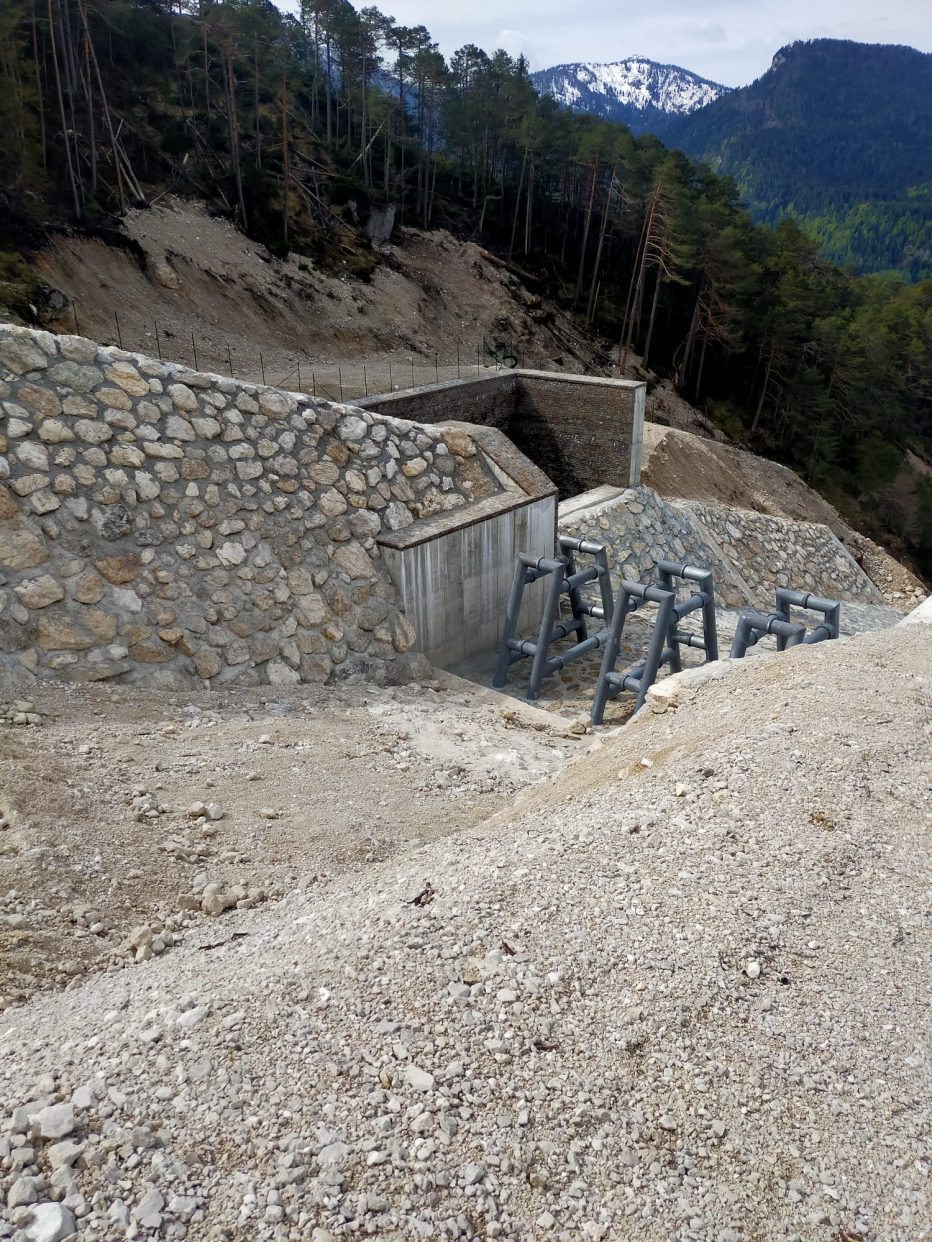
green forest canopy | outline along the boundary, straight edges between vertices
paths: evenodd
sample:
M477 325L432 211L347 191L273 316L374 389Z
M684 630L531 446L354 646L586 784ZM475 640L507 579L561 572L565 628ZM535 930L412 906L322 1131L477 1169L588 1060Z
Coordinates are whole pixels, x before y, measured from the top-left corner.
M371 6L358 11L345 0L305 0L300 16L287 16L265 0L183 3L158 0L8 0L0 17L0 223L9 302L26 276L21 257L50 224L111 228L128 205L144 205L164 190L203 197L278 254L290 249L327 263L339 256L363 276L374 261L353 223L376 204L395 203L408 226L444 226L476 238L543 280L588 323L617 342L621 362L637 353L649 367L672 374L684 395L706 407L730 433L788 462L838 501L888 522L932 565L932 503L898 513L888 491L908 449L932 450L932 282L909 285L881 276L856 278L824 261L816 244L789 220L772 229L754 224L738 201L734 184L647 136L635 139L625 127L562 110L533 89L525 61L467 45L446 62L424 27L403 27Z

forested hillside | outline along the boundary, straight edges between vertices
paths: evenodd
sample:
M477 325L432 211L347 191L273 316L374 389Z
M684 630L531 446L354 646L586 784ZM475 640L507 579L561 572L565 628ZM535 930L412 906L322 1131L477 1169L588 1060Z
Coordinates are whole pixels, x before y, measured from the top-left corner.
M786 461L849 508L893 525L916 550L932 559L932 482L906 516L891 505L888 490L909 447L928 455L932 441L932 284L849 276L829 264L793 222L760 228L739 205L734 183L618 125L570 113L535 92L525 62L467 45L446 63L426 29L401 27L372 7L358 11L343 0L308 0L299 19L258 0L183 5L151 0L7 0L0 19L0 229L4 230L0 298L26 312L35 296L27 256L48 228L66 226L115 235L124 208L153 202L166 191L202 198L276 253L291 250L364 277L378 260L362 232L372 208L393 203L403 224L439 226L476 238L615 342L622 368L637 354L645 368L672 374L684 395L705 407L731 434Z
M932 277L932 56L911 48L826 39L792 44L778 52L769 71L749 86L730 93L691 115L670 121L664 139L736 179L743 197L757 217L773 224L789 211L821 245L824 253L836 262L869 272L894 271L911 280Z

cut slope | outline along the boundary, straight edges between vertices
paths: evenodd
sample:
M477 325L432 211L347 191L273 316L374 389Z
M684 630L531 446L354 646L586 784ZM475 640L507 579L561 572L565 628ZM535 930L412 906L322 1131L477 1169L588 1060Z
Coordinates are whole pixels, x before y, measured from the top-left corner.
M516 352L524 365L561 365L582 371L602 369L592 342L566 316L535 295L475 243L458 241L448 233L396 230L397 243L383 248L382 259L368 280L319 272L304 258L275 259L226 220L211 216L201 203L169 199L147 211L129 211L124 227L136 251L84 237L60 234L39 254L36 265L41 278L76 301L80 333L107 343L117 343L118 332L125 348L193 365L192 335L198 352L197 369L234 373L239 378L297 387L296 363L301 362L308 380L313 366L362 362L416 355L420 365L455 361L459 349L465 367L476 366L476 347ZM70 304L55 329L76 330Z
M239 1236L358 1232L394 1237L580 1237L642 1240L865 1237L881 1242L923 1237L932 1224L925 1163L932 1094L927 1005L932 959L927 893L932 876L929 739L931 629L915 626L749 662L671 715L641 717L615 740L492 821L427 847L414 858L373 867L365 886L341 878L267 912L237 914L208 939L114 978L104 977L6 1013L0 1085L4 1114L78 1096L74 1135L89 1145L57 1183L88 1207L82 1227L106 1235L108 1215L189 1222L188 1237ZM882 672L884 696L865 696L865 668ZM48 1170L48 1144L37 1142L33 1160Z
M730 444L715 441L681 430L646 422L643 442L642 481L665 497L718 504L755 511L786 519L826 525L841 541L888 600L897 604L924 598L927 592L921 581L887 551L850 526L832 505L788 468Z

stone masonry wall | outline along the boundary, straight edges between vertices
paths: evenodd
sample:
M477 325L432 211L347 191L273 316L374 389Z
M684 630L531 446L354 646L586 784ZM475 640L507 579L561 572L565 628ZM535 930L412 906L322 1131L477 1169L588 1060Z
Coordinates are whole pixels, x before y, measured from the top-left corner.
M779 585L843 600L874 604L883 602L883 595L829 528L821 524L787 519L722 505L679 500L675 506L696 521L727 558L740 568L742 575L750 585L757 603L773 608L775 587Z
M624 577L646 582L656 577L655 566L659 559L681 560L713 569L718 602L731 608L754 607L771 610L775 605L774 592L777 584L847 601L872 604L882 602L881 594L830 530L822 525L775 518L760 513L711 504L665 500L646 485L601 497L593 493L593 504L585 508L585 496L560 508L559 532L608 544L613 583Z
M558 523L559 533L607 544L613 584L616 588L622 578L645 582L656 579L656 560L667 558L707 566L713 570L717 598L724 605L735 608L743 607L752 602L752 591L735 566L711 545L689 514L680 510L645 485L624 491L590 511L582 510L578 515L567 517L562 505Z
M521 371L455 381L364 399L360 406L427 423L456 420L498 428L553 481L564 499L601 484L625 487L631 482L632 454L638 458L636 472L639 478L640 429L643 419L643 394L640 419L636 409L642 384L545 372Z
M466 432L416 425L364 411L187 370L84 340L0 325L0 670L85 681L111 678L173 687L204 678L216 684L294 683L362 673L375 680L405 675L415 639L376 543L380 532L498 493L503 487Z

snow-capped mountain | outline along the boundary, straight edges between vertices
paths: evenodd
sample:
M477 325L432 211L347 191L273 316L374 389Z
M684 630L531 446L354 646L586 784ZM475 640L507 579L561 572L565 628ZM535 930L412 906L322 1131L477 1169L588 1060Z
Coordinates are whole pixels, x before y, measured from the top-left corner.
M632 56L620 61L608 63L576 63L560 65L532 74L534 84L541 93L551 94L558 102L571 109L622 122L637 133L650 132L662 134L666 121L692 112L714 101L731 89L703 78L677 66L661 64L640 56Z

